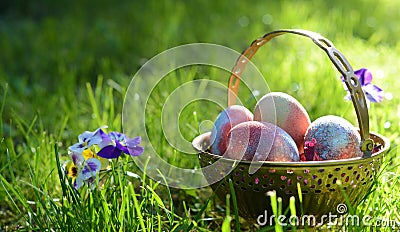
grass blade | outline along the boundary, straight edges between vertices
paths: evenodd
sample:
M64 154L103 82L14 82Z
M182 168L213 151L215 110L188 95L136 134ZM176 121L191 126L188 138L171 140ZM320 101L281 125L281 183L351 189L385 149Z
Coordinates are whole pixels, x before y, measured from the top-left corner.
M222 227L222 232L229 232L231 231L230 222L231 224L231 219L232 219L230 215L230 196L228 193L226 196L226 216L223 222Z
M0 110L0 115L2 119L1 121L0 119L0 140L2 139L4 134L2 133L4 133L3 122L4 116L3 118L3 113L6 101L7 94L8 90L8 83L6 83L4 88L4 92L1 105Z
M94 116L95 114L95 118L97 121L97 125L102 125L103 122L102 121L100 117L100 113L97 102L96 103L95 95L91 86L90 83L86 83L86 87L89 99L92 109Z
M271 199L271 205L274 216L275 227L275 231L279 232L283 232L282 226L279 223L278 218L280 215L278 211L278 205L277 196L275 191L271 191L267 193L268 197L269 195Z
M295 197L291 195L289 205L291 217L292 215L295 218L297 218L296 211L295 201ZM291 226L291 230L294 232L296 232L296 227L292 220L291 219L290 217L289 220Z
M137 197L132 185L129 185L129 189L130 191L133 196L134 206L139 219L138 219L143 232L145 232L147 231L146 227L144 223L144 219L142 213L141 214L141 209L139 205Z
M232 198L234 209L235 217L236 231L240 231L241 230L240 225L238 209L236 195L234 188L233 183L231 179L229 179L230 190L231 192Z

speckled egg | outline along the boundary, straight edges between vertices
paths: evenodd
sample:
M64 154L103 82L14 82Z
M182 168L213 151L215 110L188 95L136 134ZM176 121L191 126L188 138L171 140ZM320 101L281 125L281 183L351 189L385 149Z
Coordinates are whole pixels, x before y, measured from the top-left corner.
M218 155L222 155L225 153L227 146L227 142L228 134L232 127L236 126L240 123L253 120L253 114L248 109L243 106L239 105L232 105L224 110L218 115L211 133L211 138L212 144L210 148L211 153Z
M305 133L311 122L308 114L304 107L293 97L285 93L279 92L271 92L262 97L258 102L255 107L254 114L254 120L257 121L268 122L274 124L278 126L284 130L292 137L296 144L300 154L303 152L304 138Z
M318 118L310 124L305 136L305 142L313 141L314 150L315 154L323 160L335 160L353 158L362 156L362 153L360 149L361 138L356 128L349 122L343 118L333 115L329 115Z
M290 135L280 128L270 123L253 121L241 123L232 128L228 136L228 147L224 156L228 158L239 160L258 161L275 161L284 162L299 161L299 155L297 147Z

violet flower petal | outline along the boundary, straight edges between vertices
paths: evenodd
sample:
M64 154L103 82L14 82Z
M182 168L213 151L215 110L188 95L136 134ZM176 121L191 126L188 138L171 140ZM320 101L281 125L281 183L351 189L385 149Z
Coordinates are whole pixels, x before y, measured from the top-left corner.
M87 144L88 147L98 144L102 141L103 138L101 137L106 133L101 129L102 127L94 131L95 132L86 131L78 136L78 139L79 143L83 144Z
M144 148L140 146L137 146L133 147L128 147L129 153L126 153L132 156L137 156L141 155L144 151Z
M358 77L361 87L363 90L368 101L373 102L380 102L383 100L384 94L383 90L381 89L377 86L372 84L372 73L367 69L363 68L354 72L357 77ZM349 100L351 100L350 94L348 94L345 98ZM344 83L344 87L347 92L349 90L348 89L346 85ZM342 81L344 82L344 77L342 77Z
M128 140L127 136L125 134L118 132L111 132L108 134L111 139L115 141L126 142L124 141Z
M78 140L79 142L69 147L69 151L70 150L74 152L81 153L86 149L94 145L97 145L101 143L106 137L104 136L106 136L105 132L100 128L104 127L100 127L95 131L94 132L86 131L78 136Z
M121 155L122 151L118 149L114 146L113 145L109 145L104 147L96 154L100 157L108 159L117 158Z
M69 150L75 153L82 153L86 148L87 147L83 144L81 143L77 143L73 145L68 148Z
M126 145L129 147L133 147L139 144L140 144L141 140L141 137L139 136L134 138L133 138L126 141Z
M109 136L108 134L104 133L102 136L102 141L98 144L100 148L101 149L113 143L113 141Z
M358 78L360 82L361 85L364 86L371 83L372 81L372 74L368 69L364 68L357 70L354 73Z
M78 167L82 166L82 165L84 161L84 157L80 154L76 153L72 153L71 156L72 159L74 164Z
M83 185L83 180L81 175L78 175L75 179L73 183L73 187L77 190Z
M374 102L382 102L383 98L384 98L384 94L383 90L378 87L378 86L372 84L368 84L370 85L363 86L363 89L369 101Z
M82 170L82 178L83 180L87 180L92 177L96 175L96 174L101 168L101 163L98 159L94 158L89 158L86 162Z
M129 150L128 150L127 146L123 146L117 139L115 142L116 146L116 150L117 149L125 153L125 154L129 154Z
M141 137L139 136L137 137L136 137L127 141L126 143L129 151L129 153L126 153L132 156L136 156L140 155L144 152L144 148L140 146L137 145L140 144L141 140Z

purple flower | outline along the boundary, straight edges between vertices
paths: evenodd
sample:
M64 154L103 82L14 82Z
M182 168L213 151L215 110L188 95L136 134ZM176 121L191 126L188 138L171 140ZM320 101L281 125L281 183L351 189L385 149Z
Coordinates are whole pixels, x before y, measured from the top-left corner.
M371 102L380 102L383 100L384 94L383 90L377 86L373 84L372 83L372 76L371 72L367 69L363 68L354 72L355 74L358 78L362 88L365 94L367 99ZM345 97L350 100L351 100L351 98L349 94ZM347 87L345 85L345 89L348 91ZM342 76L342 81L344 81L344 79Z
M75 144L69 147L69 151L70 150L77 153L82 154L83 151L91 147L91 146L100 144L103 140L106 134L105 133L102 129L102 127L101 127L94 131L95 132L86 131L78 136L78 143Z
M68 152L71 156L71 160L65 163L63 167L67 176L72 179L73 187L78 190L81 187L86 183L91 187L94 188L97 183L97 176L100 171L108 166L108 159L117 158L124 153L133 156L137 156L142 154L144 150L143 147L139 146L142 137L136 137L132 139L129 138L124 134L117 132L106 133L101 129L105 127L101 127L92 132L86 131L78 136L78 142L70 147Z
M123 153L133 156L137 156L142 154L144 150L143 147L139 146L141 139L139 136L132 139L130 139L124 134L117 132L110 132L107 136L103 136L103 139L99 146L100 146L101 150L97 154L98 156L109 159L113 158L117 158Z
M96 174L99 172L101 167L101 163L98 159L94 158L90 158L86 160L85 159L81 154L73 153L71 155L72 161L68 161L65 165L64 169L68 177L72 178L74 189L78 189L82 186L84 182L91 184L94 184L94 180L96 179Z

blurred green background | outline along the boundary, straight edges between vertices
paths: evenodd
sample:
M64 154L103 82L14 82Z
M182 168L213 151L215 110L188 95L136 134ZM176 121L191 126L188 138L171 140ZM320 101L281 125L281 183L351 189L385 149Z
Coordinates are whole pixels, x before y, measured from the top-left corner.
M316 31L330 39L343 51L342 43L350 48L355 39L363 40L371 47L385 45L399 52L400 28L397 23L400 18L399 2L386 0L306 1L165 1L88 1L12 1L8 0L0 2L0 78L2 90L9 84L8 99L3 119L7 123L12 116L11 111L28 118L39 112L46 126L52 128L54 121L61 118L64 110L53 111L58 107L78 112L82 99L78 98L78 103L72 95L80 95L79 90L86 82L94 83L99 75L113 80L124 87L128 84L132 75L147 59L169 48L186 43L203 42L219 44L241 51L254 39L273 29L288 28L300 28ZM398 65L398 61L391 60L393 65Z

